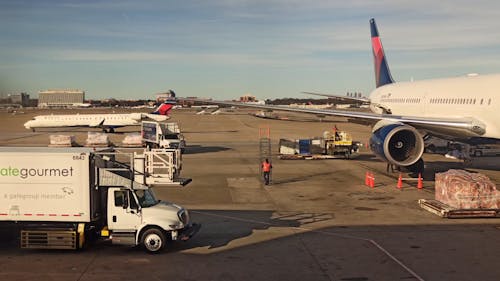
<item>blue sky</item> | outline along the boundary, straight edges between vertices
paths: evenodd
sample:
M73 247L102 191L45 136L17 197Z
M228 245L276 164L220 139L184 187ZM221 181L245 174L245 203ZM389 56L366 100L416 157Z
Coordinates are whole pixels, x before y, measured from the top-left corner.
M361 92L367 95L375 88L368 19L374 17L377 22L393 77L400 81L464 75L472 72L483 74L500 72L500 1L430 1L426 0L330 1L283 1L279 0L255 1L222 0L200 1L18 1L0 0L0 93L26 92L36 97L39 90L58 88L83 89L88 99L113 98L153 98L155 93L173 89L180 96L197 96L230 99L249 93L261 98L302 97L301 91L313 91L331 93Z

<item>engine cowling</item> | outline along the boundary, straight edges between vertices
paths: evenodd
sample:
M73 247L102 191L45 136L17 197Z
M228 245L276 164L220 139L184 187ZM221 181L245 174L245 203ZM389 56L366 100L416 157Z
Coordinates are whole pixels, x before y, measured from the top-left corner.
M423 138L415 128L401 123L394 123L382 126L374 131L370 139L370 148L377 156L385 161L400 166L410 166L416 163L421 158L424 151L424 142Z

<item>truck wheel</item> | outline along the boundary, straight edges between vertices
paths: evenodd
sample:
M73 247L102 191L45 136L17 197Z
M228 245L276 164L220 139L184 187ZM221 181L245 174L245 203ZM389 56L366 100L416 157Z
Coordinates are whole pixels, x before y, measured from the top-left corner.
M161 230L154 228L152 228L147 230L142 234L142 238L141 240L144 247L147 252L152 253L156 253L162 250L164 247L166 243L166 239L164 234Z

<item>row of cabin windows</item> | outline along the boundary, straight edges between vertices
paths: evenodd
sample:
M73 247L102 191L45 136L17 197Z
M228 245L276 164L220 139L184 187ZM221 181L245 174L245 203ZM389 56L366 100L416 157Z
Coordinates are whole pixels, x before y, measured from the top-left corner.
M381 100L381 102L394 103L420 103L420 98L385 98Z
M62 118L54 116L55 117L49 116L51 117L46 117L46 120L73 120L73 117L70 117ZM100 119L102 118L94 117L80 117L79 120L89 120ZM122 116L116 116L118 117L113 116L112 117L108 117L105 119L110 120L124 119L123 118Z
M429 100L430 104L476 104L476 99L470 98L433 98ZM386 98L381 100L381 102L390 103L420 103L421 99L419 98ZM491 98L486 101L485 99L481 99L478 101L479 105L490 105L491 103Z
M476 104L476 98L434 98L430 99L430 104ZM486 101L486 100L482 98L483 99L478 100L479 105L490 105L491 103L491 98Z

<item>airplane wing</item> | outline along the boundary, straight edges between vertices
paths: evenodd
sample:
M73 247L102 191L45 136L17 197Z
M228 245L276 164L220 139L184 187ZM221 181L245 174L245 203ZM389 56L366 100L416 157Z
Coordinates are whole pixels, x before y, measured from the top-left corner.
M359 103L368 103L371 101L365 97L358 97L346 96L331 94L327 94L311 92L303 92L301 93L312 95L314 95L326 97L343 101L349 101Z
M364 123L373 124L379 123L379 126L373 127L373 132L380 126L392 123L408 124L418 129L427 131L437 135L447 134L452 136L455 135L462 137L466 136L471 137L479 137L485 133L485 124L478 120L473 118L436 118L409 116L386 114L379 114L368 112L322 109L318 109L298 108L285 106L254 104L250 104L238 102L226 101L183 99L185 100L224 105L255 108L272 110L285 111L319 115L344 117L361 121Z

